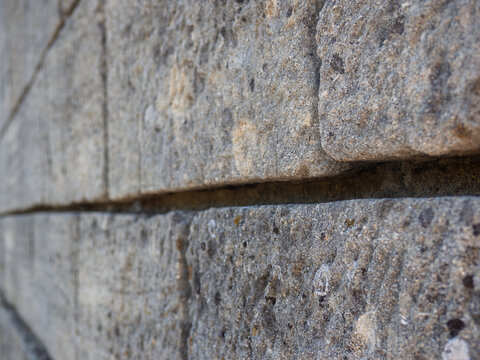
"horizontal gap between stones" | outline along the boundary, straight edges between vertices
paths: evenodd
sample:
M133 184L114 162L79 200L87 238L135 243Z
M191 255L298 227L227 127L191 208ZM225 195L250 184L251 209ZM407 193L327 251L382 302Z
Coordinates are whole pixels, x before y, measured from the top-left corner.
M46 348L36 336L28 325L23 320L17 312L14 307L7 302L2 292L0 290L0 305L9 315L16 329L11 329L17 331L23 335L23 339L25 342L25 350L35 355L35 359L42 360L50 360L51 358Z
M78 203L62 206L35 206L27 209L2 213L3 216L41 212L95 212L160 214L175 210L198 211L210 208L286 204L311 204L345 200L418 197L464 196L480 196L480 155L447 158L425 161L396 161L363 165L334 177L301 181L285 181L226 186L214 189L188 191L156 195L140 196L134 199L88 203Z

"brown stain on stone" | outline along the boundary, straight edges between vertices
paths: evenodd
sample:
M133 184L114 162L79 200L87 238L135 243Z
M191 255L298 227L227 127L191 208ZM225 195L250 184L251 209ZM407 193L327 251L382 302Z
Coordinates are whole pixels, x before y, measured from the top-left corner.
M246 119L241 119L233 130L232 137L233 150L236 167L241 174L249 174L253 166L253 157L256 156L255 151L251 151L257 147L257 130L256 126Z
M241 216L239 215L235 217L234 219L234 223L238 228L241 218Z
M462 124L457 124L454 129L454 134L458 137L462 139L466 139L471 138L472 134L472 131L464 125Z
M278 0L267 0L265 6L265 11L268 17L275 17L279 15L279 7L277 1Z

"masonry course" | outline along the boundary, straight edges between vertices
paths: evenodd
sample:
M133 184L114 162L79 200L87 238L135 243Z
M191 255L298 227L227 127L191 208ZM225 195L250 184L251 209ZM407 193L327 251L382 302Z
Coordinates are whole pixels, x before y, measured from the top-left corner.
M157 358L313 358L317 359L374 357L379 359L440 358L448 349L465 346L471 360L479 356L478 340L478 262L480 233L479 202L474 196L421 199L356 200L313 205L267 206L211 209L201 212L177 212L153 216L100 213L19 215L2 219L2 242L6 258L1 286L6 298L29 324L54 358L107 358L111 356Z
M344 0L242 0L46 0L41 2L4 0L0 8L0 357L27 359L423 359L468 360L480 358L480 197L480 4L472 0L408 1Z

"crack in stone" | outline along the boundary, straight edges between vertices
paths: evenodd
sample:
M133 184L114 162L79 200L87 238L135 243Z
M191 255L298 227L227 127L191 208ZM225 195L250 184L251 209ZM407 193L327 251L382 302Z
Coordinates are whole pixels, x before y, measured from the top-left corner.
M480 196L480 155L446 158L425 161L397 161L381 163L370 163L360 164L355 168L334 177L311 179L300 181L282 181L226 186L152 195L137 196L114 201L84 202L59 205L43 205L3 212L0 216L44 212L96 212L161 214L175 210L194 211L223 207L267 205L292 204L308 204L359 199L402 198L416 198L450 196Z

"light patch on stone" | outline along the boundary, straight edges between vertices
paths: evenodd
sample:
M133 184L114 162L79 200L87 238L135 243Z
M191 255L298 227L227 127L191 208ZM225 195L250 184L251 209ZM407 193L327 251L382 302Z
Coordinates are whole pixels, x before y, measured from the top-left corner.
M214 219L211 219L208 223L207 225L209 234L211 238L215 238L216 236L215 231L216 223Z
M258 135L256 126L246 119L242 119L234 129L232 139L233 149L236 167L241 174L248 174L251 170L253 166L253 156L258 156L258 153L254 150L258 145Z
M442 360L470 360L469 351L469 347L467 342L461 339L453 338L447 342L442 353Z
M316 296L325 296L328 294L329 286L329 266L325 264L324 263L316 273L314 279L314 292Z
M370 312L366 312L361 316L358 319L355 324L356 334L361 341L365 343L370 347L374 346L376 342L375 319L374 313Z

